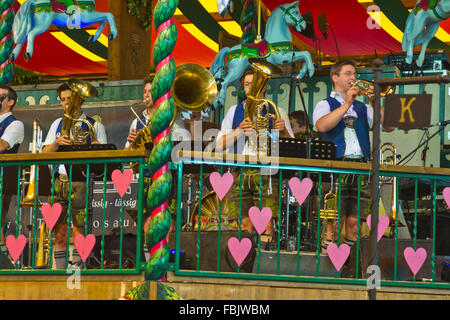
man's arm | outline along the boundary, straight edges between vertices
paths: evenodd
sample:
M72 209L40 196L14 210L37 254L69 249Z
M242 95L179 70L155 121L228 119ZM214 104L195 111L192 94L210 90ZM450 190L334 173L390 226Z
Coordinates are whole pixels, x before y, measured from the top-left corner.
M10 148L10 146L8 142L0 138L0 152L2 152L6 150L9 150Z
M250 118L245 118L237 128L229 133L223 135L218 138L216 145L216 149L219 153L227 149L235 143L242 135L250 133L253 129L253 124Z

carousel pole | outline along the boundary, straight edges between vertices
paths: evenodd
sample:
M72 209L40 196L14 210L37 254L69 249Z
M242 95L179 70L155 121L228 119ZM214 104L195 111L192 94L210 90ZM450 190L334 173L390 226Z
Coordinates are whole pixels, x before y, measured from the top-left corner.
M177 38L177 29L173 19L173 16L178 5L178 0L158 0L154 12L154 23L157 34L153 49L153 63L156 68L156 74L152 86L152 97L155 102L155 111L150 122L150 130L153 143L153 148L148 161L150 174L152 178L147 199L147 212L151 213L150 221L146 234L146 242L150 252L150 256L145 269L145 280L164 280L169 266L169 246L166 239L171 223L170 212L168 204L168 200L172 185L172 177L169 166L173 144L171 140L170 123L174 114L174 100L171 94L171 88L175 78L176 67L172 54Z
M241 38L241 43L254 43L256 38L255 29L254 19L256 10L255 9L255 5L254 0L245 0L243 6L240 22L241 27L243 34Z
M14 20L14 11L12 7L15 0L4 0L0 2L0 84L9 84L13 77L13 64L8 60L14 48L14 43L12 35L12 27Z

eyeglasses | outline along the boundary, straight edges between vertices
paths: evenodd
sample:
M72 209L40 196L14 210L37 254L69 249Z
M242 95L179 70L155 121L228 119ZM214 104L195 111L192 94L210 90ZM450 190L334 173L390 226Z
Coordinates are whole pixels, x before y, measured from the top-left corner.
M346 71L348 72L342 73L340 74L348 77L349 77L353 75L353 76L357 77L357 73L356 72Z
M244 82L244 86L247 87L251 86L252 82Z

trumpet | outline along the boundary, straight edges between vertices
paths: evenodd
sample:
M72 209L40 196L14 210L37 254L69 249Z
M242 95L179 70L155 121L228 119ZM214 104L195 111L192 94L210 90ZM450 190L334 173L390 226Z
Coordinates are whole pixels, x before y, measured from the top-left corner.
M370 89L374 86L374 82L365 80L357 80L353 82L351 82L351 86L353 87L357 87L360 89L360 93L370 99L371 99L376 95L373 93L369 93ZM388 86L383 86L381 89L380 96L382 97L386 97L386 96L394 93L395 91L395 86L387 85Z

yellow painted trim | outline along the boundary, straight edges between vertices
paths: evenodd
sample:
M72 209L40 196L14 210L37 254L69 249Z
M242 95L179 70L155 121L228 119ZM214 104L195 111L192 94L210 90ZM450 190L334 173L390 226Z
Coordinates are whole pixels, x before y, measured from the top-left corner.
M230 34L239 37L240 39L243 33L240 25L235 21L223 21L218 23Z
M205 8L208 13L218 13L217 4L216 0L198 0L199 3Z
M194 25L195 24L189 23L191 24L182 24L183 27L192 35L206 46L210 48L212 50L216 52L220 51L219 50L219 46L218 43L214 41L210 38Z
M385 31L395 39L401 43L402 41L403 36L403 32L394 25L390 20L383 12L379 11L380 12L368 12L368 13L377 24Z
M109 41L107 36L106 36L102 33L97 41L99 42L106 47L108 47L108 43ZM94 35L96 33L97 29L87 29L89 30L84 30L91 35Z
M93 61L96 62L101 62L106 61L106 60L98 56L86 49L80 45L75 41L62 32L60 31L56 31L58 32L51 32L52 35L62 43L74 51L88 59Z

